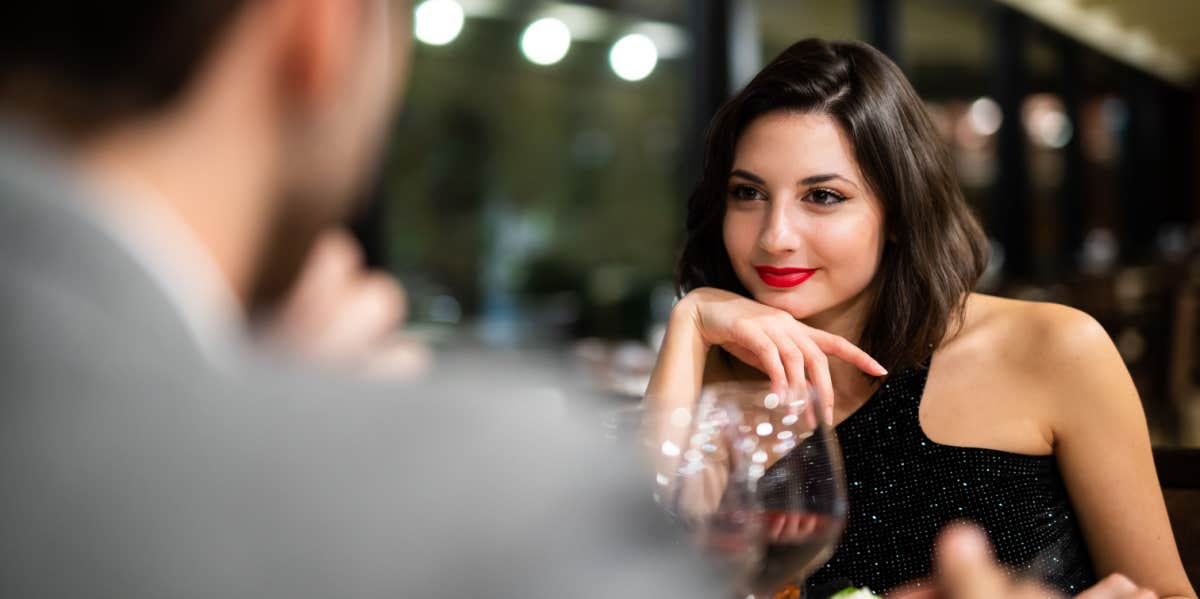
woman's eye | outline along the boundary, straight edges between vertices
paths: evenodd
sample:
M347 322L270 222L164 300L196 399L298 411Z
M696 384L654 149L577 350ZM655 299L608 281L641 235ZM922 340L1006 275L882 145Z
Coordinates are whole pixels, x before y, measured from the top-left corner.
M731 188L730 193L731 197L737 200L755 200L761 198L761 194L755 188L743 185L738 185Z
M824 206L829 206L843 202L846 198L834 191L826 189L815 189L809 195L810 201L816 204Z

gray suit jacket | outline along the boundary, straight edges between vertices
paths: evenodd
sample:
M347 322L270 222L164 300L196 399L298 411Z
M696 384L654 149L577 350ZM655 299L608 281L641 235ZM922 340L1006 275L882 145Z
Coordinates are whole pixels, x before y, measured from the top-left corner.
M648 489L630 477L616 448L593 444L592 427L561 416L542 372L512 363L499 370L489 358L458 358L421 387L389 389L321 378L247 355L236 374L211 368L154 282L80 210L92 192L32 139L7 130L0 136L0 385L0 597L697 597L713 587L681 556L648 498Z

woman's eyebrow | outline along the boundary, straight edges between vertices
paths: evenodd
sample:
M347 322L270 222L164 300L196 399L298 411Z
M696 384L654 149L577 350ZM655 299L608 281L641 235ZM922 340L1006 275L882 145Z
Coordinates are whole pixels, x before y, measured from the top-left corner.
M800 185L813 185L822 183L837 179L840 180L857 188L858 186L847 178L835 173L828 173L826 174L813 175L802 179L797 183Z
M857 188L858 187L854 182L839 174L835 173L824 173L826 174L811 175L800 180L797 184L806 186L818 184L834 180L840 180ZM736 169L731 172L730 176L743 178L755 183L762 185L766 184L765 180L761 177L743 169Z
M731 172L730 177L737 176L761 185L765 185L765 180L762 178L748 171L740 169L736 169Z

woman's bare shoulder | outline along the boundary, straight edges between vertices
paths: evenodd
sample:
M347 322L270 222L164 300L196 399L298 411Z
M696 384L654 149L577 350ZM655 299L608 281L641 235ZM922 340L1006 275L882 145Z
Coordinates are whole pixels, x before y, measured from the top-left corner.
M968 299L962 327L952 332L934 355L921 421L932 438L1022 453L1039 454L1051 452L1062 416L1071 412L1087 393L1080 393L1104 376L1101 371L1125 372L1111 341L1097 321L1079 310L1058 304L1024 301L974 294Z
M1075 357L1080 353L1091 353L1111 347L1112 343L1103 327L1091 316L1078 309L1055 303L1018 300L973 293L969 299L962 334L976 337L999 350L1010 348L1021 351L999 351L1000 356L1017 361L1018 366L1052 366Z
M1013 375L1006 378L1027 382L1036 380L1037 386L1053 394L1099 372L1115 369L1124 370L1122 361L1111 338L1097 320L1081 310L1060 304L1018 300L973 293L968 302L963 327L957 336L948 341L947 348L959 344L970 349L973 355L992 371Z

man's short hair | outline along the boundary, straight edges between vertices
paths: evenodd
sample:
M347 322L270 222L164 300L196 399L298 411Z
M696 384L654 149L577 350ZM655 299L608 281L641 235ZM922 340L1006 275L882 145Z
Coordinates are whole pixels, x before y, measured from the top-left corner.
M72 0L13 0L0 2L0 104L5 110L44 121L67 135L83 135L131 117L152 113L167 106L182 93L247 0L114 0L79 2Z

